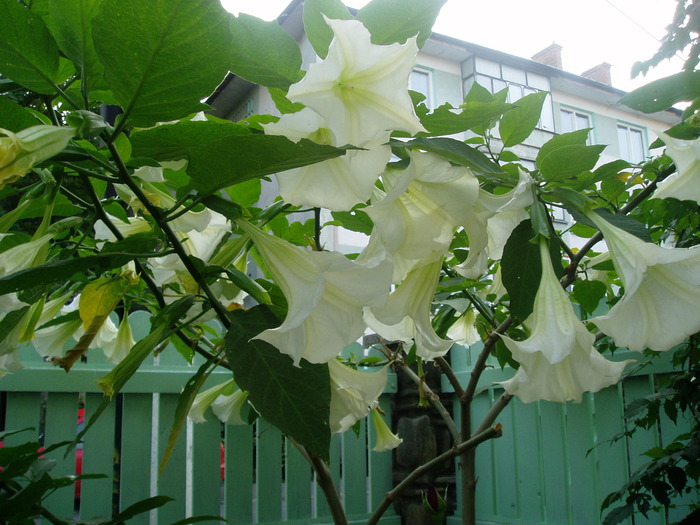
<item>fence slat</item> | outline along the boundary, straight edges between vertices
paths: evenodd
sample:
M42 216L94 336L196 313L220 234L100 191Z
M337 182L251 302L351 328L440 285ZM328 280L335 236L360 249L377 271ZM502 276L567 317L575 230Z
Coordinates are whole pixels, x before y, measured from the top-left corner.
M535 402L527 404L514 400L518 404L514 408L514 428L517 428L517 437L514 449L516 456L516 477L517 481L519 516L523 519L539 522L544 521L544 505L543 488L541 484L541 466L542 457L539 430L540 426L538 406Z
M330 461L329 470L336 487L340 487L340 477L341 445L341 436L337 434L332 436L330 448ZM327 503L323 493L318 484L314 484L315 494L315 498L317 511L316 514L318 518L325 518L332 522L330 509Z
M192 515L220 516L221 508L220 500L222 487L221 476L222 426L218 419L209 414L206 422L193 424L192 433Z
M103 474L108 477L101 479L89 479L81 481L80 517L84 520L111 516L112 504L113 475L115 455L115 428L116 402L111 402L101 416L85 435L83 444L82 469L84 474ZM98 394L87 394L85 401L85 418L86 424L102 401L103 396Z
M565 436L565 426L564 405L552 403L540 402L540 423L542 430L542 469L544 482L545 508L546 523L559 524L569 524L569 510L571 502L571 493L568 478L568 463Z
M152 425L153 417L152 410L154 397L150 394L124 394L123 398L121 454L120 459L120 509L123 510L134 503L151 496L151 461ZM142 514L132 519L131 525L149 525L149 516Z
M248 524L253 522L253 498L254 476L253 468L254 440L254 426L227 426L225 430L225 517L231 524Z
M262 523L270 522L279 523L282 518L281 513L282 503L281 499L282 493L282 460L281 456L282 446L282 436L279 430L260 418L257 422L258 428L257 457L257 469L256 474L258 521Z
M309 519L312 515L311 487L312 473L310 465L295 446L288 440L285 441L285 471L286 493L286 506L287 512L286 516L288 520L303 519Z
M585 394L580 404L568 403L566 407L566 416L567 426L566 437L568 445L569 482L572 496L571 500L573 523L577 525L598 524L598 503L595 497L596 477L594 459L586 456L587 451L595 445L593 433L593 419L589 395Z
M158 478L158 486L157 491L158 495L170 496L174 500L158 509L158 524L168 525L180 520L185 516L186 504L186 437L183 429L173 449L169 461ZM177 406L179 396L170 394L160 394L159 399L158 440L158 449L157 460L159 464L159 468L168 444L168 440L174 420L175 411Z
M360 422L360 429L358 435L351 431L344 434L342 438L343 487L344 505L348 515L359 514L367 512L367 490L366 486L367 474L366 466L367 448L366 419Z
M49 393L46 402L46 415L44 443L51 444L67 441L73 441L77 434L78 406L78 396L74 393L70 394L64 393ZM73 500L74 486L59 488L44 500L45 507L59 517L65 519L72 519L74 511L74 504ZM76 452L73 448L64 459L64 455L67 449L63 447L46 454L46 458L56 461L56 466L50 471L53 477L76 475Z

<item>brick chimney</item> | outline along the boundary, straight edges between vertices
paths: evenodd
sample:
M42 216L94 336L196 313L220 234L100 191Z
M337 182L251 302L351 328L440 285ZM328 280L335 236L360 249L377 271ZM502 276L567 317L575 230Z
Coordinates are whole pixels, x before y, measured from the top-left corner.
M562 69L562 54L561 56L562 46L555 43L552 43L551 45L531 57L531 59L540 63Z
M608 85L612 85L611 76L611 64L604 62L582 73L581 72L581 76Z

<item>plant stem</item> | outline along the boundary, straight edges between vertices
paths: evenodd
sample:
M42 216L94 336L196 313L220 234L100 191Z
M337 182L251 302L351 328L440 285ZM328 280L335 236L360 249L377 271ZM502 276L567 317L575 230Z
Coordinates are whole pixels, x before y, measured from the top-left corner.
M423 386L424 391L427 395L427 397L431 404L441 416L454 440L457 443L461 441L460 434L455 422L441 402L439 396L432 391L424 381ZM399 366L399 369L404 373L417 385L421 385L421 379L409 366L404 363Z
M306 452L307 457L311 463L316 473L316 479L324 494L326 500L330 508L333 519L334 525L348 525L347 518L341 501L332 478L324 462L317 456Z
M365 525L376 525L381 517L395 499L412 483L421 476L441 464L465 452L466 450L473 449L481 443L487 440L500 437L502 434L502 429L500 423L485 430L481 433L455 446L428 462L418 467L405 478L395 487L385 495L385 497L375 510Z

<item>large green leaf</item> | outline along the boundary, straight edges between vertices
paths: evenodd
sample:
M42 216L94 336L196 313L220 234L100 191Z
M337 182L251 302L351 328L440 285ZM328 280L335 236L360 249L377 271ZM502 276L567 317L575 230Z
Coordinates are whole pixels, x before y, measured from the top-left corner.
M83 85L83 90L87 93L92 87L101 82L103 74L103 68L97 56L92 36L92 20L96 15L103 0L49 0L50 15L47 19L48 25L62 52L74 63L80 74Z
M538 153L536 163L543 178L548 181L559 181L571 178L594 168L606 146L602 145L586 146L589 129L580 130L555 136L544 144Z
M421 137L405 141L398 140L390 141L391 147L414 147L435 153L454 163L469 167L486 174L503 174L501 168L482 153L461 141L454 139L442 137L429 138Z
M499 124L500 137L505 147L512 147L526 140L534 130L539 120L544 102L548 93L546 92L537 92L525 96L514 103L516 107L512 110L505 113Z
M304 11L303 16L305 32L310 43L319 57L324 58L327 56L329 46L333 36L333 32L326 22L324 16L333 19L340 19L344 20L353 19L347 8L340 0L306 0L304 4Z
M394 43L404 43L408 38L418 35L417 46L421 48L432 32L432 28L441 9L447 0L373 0L357 12L356 19L360 20L370 32L373 44L387 45Z
M130 137L132 148L132 156L137 157L145 157L161 161L185 159L193 148L200 147L233 135L249 135L250 131L247 127L227 120L212 118L205 121L184 120L173 124L167 124L140 130L135 130Z
M231 314L232 325L225 338L225 351L238 385L249 394L249 399L261 416L312 452L327 461L329 457L330 433L329 423L330 405L330 377L327 364L311 364L303 360L300 367L295 367L291 358L263 340L251 339L266 329L277 327L279 321L266 306L258 306L248 310L237 310Z
M298 45L294 39L280 27L276 21L268 22L242 12L238 17L231 17L231 31L233 36L231 72L251 82L266 86L285 89L302 78L303 74L300 69L302 62L301 54Z
M105 76L115 97L124 111L123 119L136 126L150 126L159 121L175 120L207 107L199 101L212 92L225 76L230 62L231 33L228 26L229 14L224 11L219 2L206 0L105 0L98 15L93 21L93 32L97 53L105 69Z
M486 126L493 120L498 118L514 106L506 103L494 102L483 103L479 102L468 102L461 106L459 113L449 104L444 104L428 114L420 116L421 122L431 136L451 135L471 129L478 126Z
M212 143L193 149L190 153L190 160L187 172L191 179L191 186L201 193L207 194L237 183L294 168L304 166L343 155L346 149L318 144L304 138L296 143L282 136L256 134L247 136L230 136Z
M55 84L59 79L59 55L58 48L41 17L23 6L16 0L0 0L0 59L0 73L27 88L40 93L49 94L55 93Z
M637 110L647 113L652 113L665 110L679 102L692 101L700 96L700 71L680 73L654 81L627 94L620 99L620 103Z
M539 245L530 241L535 235L530 219L522 222L514 229L505 245L501 262L502 279L510 298L510 314L522 322L532 313L534 301L541 277L542 269ZM558 245L550 242L550 254L555 272L559 277L563 275L563 270Z
M41 123L28 110L14 103L8 98L4 96L0 96L0 128L15 132Z

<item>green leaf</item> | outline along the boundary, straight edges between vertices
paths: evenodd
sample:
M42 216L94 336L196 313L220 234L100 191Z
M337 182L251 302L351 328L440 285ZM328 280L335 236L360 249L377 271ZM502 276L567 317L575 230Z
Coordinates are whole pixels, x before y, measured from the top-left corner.
M536 236L541 236L549 239L551 235L547 211L543 203L536 199L530 207L530 215L533 228Z
M329 46L333 38L333 31L326 22L324 16L333 19L350 20L352 16L345 5L339 0L306 0L304 3L303 19L305 32L308 39L317 55L322 59L326 58Z
M191 187L204 194L208 194L223 188L251 179L311 164L343 155L347 149L318 144L304 138L296 143L282 136L264 135L257 134L248 136L231 136L194 149L190 153L190 160L187 172L191 179Z
M121 123L129 122L135 126L148 127L158 122L177 119L206 108L200 101L212 92L225 76L230 62L231 33L227 23L230 17L219 3L206 0L105 0L98 15L93 21L93 32L97 53L105 69L105 77L124 112Z
M246 274L235 268L229 268L224 270L231 281L235 285L243 291L247 293L260 304L270 304L271 300L269 295L265 289L260 286L257 282L253 280Z
M510 313L522 321L526 319L532 313L534 301L541 277L542 272L539 245L530 241L535 235L530 219L522 222L514 229L505 245L501 262L502 279L510 298ZM555 272L559 276L564 275L557 243L550 243L550 254Z
M432 33L432 28L439 13L446 0L373 0L357 12L356 19L361 21L370 32L372 43L382 45L397 43L403 43L409 38L418 35L417 44L420 49Z
M252 179L226 188L225 191L231 199L233 201L241 206L246 207L254 206L260 199L262 188L262 184L260 179Z
M29 306L25 306L17 310L7 312L0 321L0 343L2 343L7 337L17 326L30 307Z
M341 226L349 230L362 233L366 235L370 235L374 225L372 219L362 209L356 209L346 212L330 212L335 221L339 222Z
M543 178L548 181L559 181L571 178L594 168L602 152L606 146L602 145L589 146L585 145L589 129L580 130L555 136L544 144L538 153L536 163Z
M42 18L15 0L0 0L0 64L0 73L27 88L38 93L49 94L55 94L55 84L59 79L59 51L55 41L49 32Z
M621 98L619 102L631 108L647 113L652 113L668 109L678 102L691 101L700 96L700 71L680 73L654 81L627 94Z
M247 127L227 120L209 117L206 121L183 120L176 123L157 126L152 128L134 131L130 136L133 156L150 158L159 161L177 160L186 158L192 149L203 146L233 135L249 135L250 131Z
M188 379L179 397L169 435L167 446L162 457L159 469L159 476L161 476L170 458L182 429L187 421L187 417L197 395L211 373L215 368L215 358L213 355L208 361L202 364L194 375Z
M276 107L281 114L295 113L304 108L304 105L299 103L292 103L286 96L286 91L279 88L268 88L269 93Z
M163 495L147 498L139 501L130 506L111 520L103 525L119 525L138 515L160 507L171 501L175 500L168 496L161 496Z
M619 214L615 214L604 208L598 208L593 211L606 221L615 226L647 242L652 242L649 232L644 224L628 216Z
M428 114L420 117L421 122L428 131L428 136L435 136L456 134L477 127L484 127L513 107L509 104L497 102L468 102L461 106L461 111L455 114L455 109L449 104L444 104ZM422 136L426 136L425 132L421 134Z
M328 421L330 410L330 378L327 364L311 364L302 359L301 367L295 367L291 358L263 340L251 339L266 329L277 327L279 321L266 306L258 306L251 309L234 311L231 315L232 325L227 334L224 342L226 355L240 388L248 392L250 401L262 417L327 462L329 458L330 432Z
M134 235L125 240L114 243L107 243L100 254L63 260L54 261L38 266L19 271L0 278L0 295L33 288L37 286L69 281L82 272L92 271L98 274L105 271L122 266L137 257L156 256L161 255L155 251L158 240L149 235Z
M414 147L435 153L454 163L465 166L486 174L503 174L501 168L482 153L461 141L455 139L442 137L429 138L423 137L419 137L408 141L390 140L390 145L397 148L408 147Z
M31 112L11 101L8 97L0 96L0 128L15 132L40 124L40 122L33 116Z
M582 280L575 283L573 289L573 295L575 299L588 314L593 314L600 302L606 296L607 287L603 282L595 280Z
M92 36L92 20L96 15L103 0L49 0L50 16L46 19L52 34L61 50L75 65L80 74L82 88L86 93L103 82L104 69L97 56Z
M231 31L233 35L232 48L232 62L230 68L233 73L251 82L266 86L287 89L291 84L300 80L303 76L301 69L302 59L300 50L295 40L274 21L268 22L242 12L238 17L231 17Z
M544 102L548 93L543 91L530 94L523 97L513 104L517 106L512 110L504 114L499 125L499 129L500 137L505 147L512 147L526 140L534 130L539 120Z

